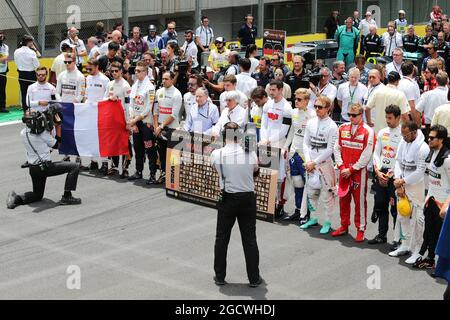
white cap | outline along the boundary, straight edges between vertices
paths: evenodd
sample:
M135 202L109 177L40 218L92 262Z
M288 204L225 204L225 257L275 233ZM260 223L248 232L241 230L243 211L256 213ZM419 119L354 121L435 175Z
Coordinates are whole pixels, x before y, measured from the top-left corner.
M367 11L365 15L365 16L370 15L372 15L372 12L371 11Z
M405 14L406 16L406 12L403 10L399 10L399 12L397 13L401 14Z

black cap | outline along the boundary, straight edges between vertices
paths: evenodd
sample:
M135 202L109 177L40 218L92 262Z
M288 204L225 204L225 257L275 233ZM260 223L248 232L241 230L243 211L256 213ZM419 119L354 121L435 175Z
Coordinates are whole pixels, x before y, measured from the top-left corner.
M66 52L66 50L73 48L69 45L70 44L64 43L61 45L61 52Z
M388 75L388 81L391 82L395 82L400 81L401 77L399 73L395 71L391 71Z

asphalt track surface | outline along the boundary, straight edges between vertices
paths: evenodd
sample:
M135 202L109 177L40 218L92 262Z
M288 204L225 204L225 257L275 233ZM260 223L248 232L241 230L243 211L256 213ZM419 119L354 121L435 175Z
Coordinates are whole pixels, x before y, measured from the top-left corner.
M162 187L148 188L144 182L132 183L113 178L102 178L83 173L80 177L76 196L81 197L83 202L81 206L62 207L58 205L64 185L64 177L48 178L44 202L7 210L3 199L0 209L0 299L211 299L282 299L291 300L314 299L441 299L446 286L443 281L433 279L427 271L413 270L404 263L405 258L390 258L388 244L375 247L354 243L355 228L351 228L351 234L338 239L320 235L318 227L303 232L295 224L273 224L257 221L257 234L260 253L260 270L265 283L258 288L248 288L243 252L237 224L234 228L228 251L227 285L219 288L213 284L213 252L215 236L216 210L167 198ZM4 199L12 188L18 192L30 191L31 187L28 171L19 167L25 160L24 150L19 135L22 124L0 126L1 173L0 178L0 196ZM69 266L78 266L81 273L81 288L73 290L67 288ZM380 271L380 289L369 289L367 283L374 267ZM366 238L372 238L376 233L376 226L369 222ZM337 227L338 215L336 210L333 220L333 227ZM369 195L369 212L373 204L373 196ZM54 159L60 159L60 155L54 155ZM292 208L291 199L288 209Z

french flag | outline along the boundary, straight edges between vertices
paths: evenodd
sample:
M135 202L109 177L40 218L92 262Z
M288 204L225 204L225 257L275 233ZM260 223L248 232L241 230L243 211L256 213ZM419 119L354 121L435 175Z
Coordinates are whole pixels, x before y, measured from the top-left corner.
M128 144L129 142L129 135L126 126L126 122L124 112L120 101L108 101L110 100L96 103L61 103L63 119L62 123L61 144L59 149L59 153L65 155L71 155L91 157L109 157L129 154Z

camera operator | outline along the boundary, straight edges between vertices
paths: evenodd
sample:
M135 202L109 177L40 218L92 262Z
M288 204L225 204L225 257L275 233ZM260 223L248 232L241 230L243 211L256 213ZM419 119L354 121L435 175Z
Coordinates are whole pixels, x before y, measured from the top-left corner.
M47 82L48 71L46 67L41 66L36 69L37 82L28 87L27 94L27 105L31 110L38 111L44 111L48 106L50 101L56 100L56 89L54 86Z
M76 190L80 164L68 162L52 162L50 153L52 149L58 149L61 139L61 120L57 113L50 106L49 110L43 113L39 112L33 112L29 115L23 117L23 121L27 127L21 131L21 136L27 152L27 159L30 164L29 171L32 181L33 187L33 191L18 196L13 190L8 194L7 203L7 208L12 209L20 205L24 205L42 200L44 194L47 177L61 175L67 173L64 192L60 202L61 205L72 205L81 204L81 199L73 197L71 192ZM56 138L51 135L53 128L53 121L55 124Z
M143 41L141 34L141 29L137 26L133 27L132 32L133 37L129 40L128 41L126 45L126 49L131 53L129 55L131 59L130 75L134 75L134 71L136 66L136 63L142 59L143 55L147 50L148 52L148 45L146 41Z

